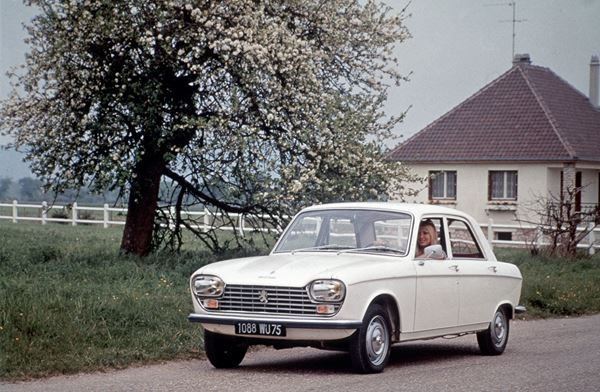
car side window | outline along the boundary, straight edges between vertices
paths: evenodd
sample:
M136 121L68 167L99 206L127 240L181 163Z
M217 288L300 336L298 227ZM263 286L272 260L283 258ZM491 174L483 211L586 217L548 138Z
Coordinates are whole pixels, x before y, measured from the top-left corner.
M453 219L448 219L448 232L452 254L452 258L466 258L481 259L483 258L483 254L479 245L471 229L467 223L461 220Z

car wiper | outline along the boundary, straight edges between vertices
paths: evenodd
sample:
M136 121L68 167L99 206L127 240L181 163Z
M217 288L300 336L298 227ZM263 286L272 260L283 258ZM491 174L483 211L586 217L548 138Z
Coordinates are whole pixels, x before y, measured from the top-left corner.
M386 252L402 254L406 253L402 250L401 250L387 246L381 245L372 245L374 246L369 246L361 248L357 248L344 250L339 251L338 254L352 252L371 251Z
M354 247L352 246L344 245L332 244L328 244L326 245L316 246L312 247L297 249L291 251L291 255L297 252L301 252L317 250L347 250L354 249Z

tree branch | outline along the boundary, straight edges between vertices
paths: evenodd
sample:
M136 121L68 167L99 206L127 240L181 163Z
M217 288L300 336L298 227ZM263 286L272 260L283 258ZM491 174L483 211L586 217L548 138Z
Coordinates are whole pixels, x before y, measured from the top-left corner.
M240 206L235 206L212 197L203 192L199 191L196 187L180 175L167 168L162 171L164 175L176 182L189 193L211 204L224 211L231 213L247 213L253 211L256 207L256 205Z

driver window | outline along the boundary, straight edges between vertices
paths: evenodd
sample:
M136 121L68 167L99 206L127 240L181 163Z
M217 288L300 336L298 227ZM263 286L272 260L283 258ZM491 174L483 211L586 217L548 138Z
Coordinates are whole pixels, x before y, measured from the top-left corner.
M415 257L418 258L423 258L446 259L446 247L443 229L442 218L426 218L421 220L417 233L417 243ZM426 248L434 245L440 245L441 250L434 253L427 253ZM434 248L429 248L430 252Z

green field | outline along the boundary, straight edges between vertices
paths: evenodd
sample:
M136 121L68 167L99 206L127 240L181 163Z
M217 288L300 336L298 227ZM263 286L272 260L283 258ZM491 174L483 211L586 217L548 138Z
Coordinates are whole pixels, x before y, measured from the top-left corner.
M119 228L102 229L95 226L46 225L0 222L0 379L13 379L123 367L130 364L202 356L202 338L199 326L188 322L186 316L192 309L187 280L194 270L207 263L236 256L243 256L246 252L235 252L217 257L204 250L197 240L189 240L180 254L161 253L142 259L118 255L121 232ZM524 251L498 250L498 258L518 264L524 275L522 303L528 307L530 316L541 317L575 315L600 312L600 256L575 262L529 256Z
M199 241L189 243L181 254L161 253L143 259L118 255L121 232L119 228L103 229L89 226L47 225L0 222L0 378L16 379L25 377L122 367L134 363L198 356L202 351L201 327L186 320L192 308L187 282L192 272L201 266L218 259L198 245ZM238 255L233 253L219 258L227 258Z

